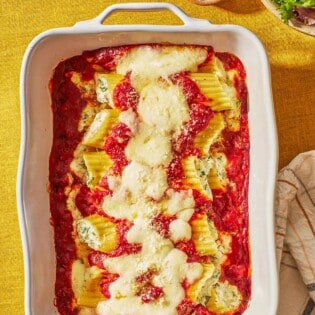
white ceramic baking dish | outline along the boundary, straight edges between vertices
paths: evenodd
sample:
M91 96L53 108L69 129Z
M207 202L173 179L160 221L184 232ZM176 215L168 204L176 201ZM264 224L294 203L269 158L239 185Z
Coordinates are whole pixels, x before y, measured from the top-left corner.
M74 27L49 30L36 37L27 48L22 65L20 94L21 98L22 135L17 186L17 202L24 254L25 270L25 315L46 315L57 314L54 307L55 257L53 238L53 231L50 225L49 196L47 192L48 174L48 159L52 142L52 117L48 84L53 68L63 59L79 54L84 50L95 49L104 46L112 46L124 44L163 42L169 42L177 44L193 44L212 45L216 51L228 51L238 56L246 66L249 95L249 118L251 143L250 156L250 181L249 194L250 238L252 261L252 298L246 315L274 315L276 311L278 291L274 239L273 207L275 179L277 168L277 140L270 81L269 65L264 48L254 34L240 26L230 25L212 25L207 21L189 17L176 6L166 3L125 3L111 6L94 19L77 23ZM121 10L170 10L183 21L183 25L176 26L128 25L102 25L103 21L112 13Z

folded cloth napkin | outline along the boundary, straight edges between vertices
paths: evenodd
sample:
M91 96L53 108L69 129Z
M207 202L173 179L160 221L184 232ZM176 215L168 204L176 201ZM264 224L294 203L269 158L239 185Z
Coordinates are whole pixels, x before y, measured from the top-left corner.
M310 151L299 155L286 167L280 171L277 179L276 202L276 250L279 273L280 288L279 299L278 315L315 315L315 151Z

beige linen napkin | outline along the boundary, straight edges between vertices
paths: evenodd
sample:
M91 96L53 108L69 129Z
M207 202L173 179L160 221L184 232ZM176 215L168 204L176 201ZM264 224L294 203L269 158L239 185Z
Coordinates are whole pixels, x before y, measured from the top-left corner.
M276 245L280 284L278 315L315 315L315 204L315 151L310 151L299 155L286 167L281 170L278 176L277 182L276 201Z

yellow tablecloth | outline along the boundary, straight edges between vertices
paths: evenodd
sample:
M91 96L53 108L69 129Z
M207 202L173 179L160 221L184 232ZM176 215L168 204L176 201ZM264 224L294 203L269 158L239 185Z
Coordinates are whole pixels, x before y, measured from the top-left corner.
M116 2L111 1L79 0L75 1L65 0L52 1L28 0L19 1L7 0L0 4L0 79L0 170L0 185L1 189L0 210L0 314L23 314L23 268L22 253L15 198L15 183L20 139L19 76L21 61L28 43L38 34L48 29L65 26L72 26L75 22L92 18L99 14L105 7ZM189 16L207 19L216 24L229 23L242 25L253 31L265 45L270 59L275 108L279 137L279 167L283 167L298 153L315 148L315 98L314 93L315 71L315 37L308 36L291 29L282 23L268 11L264 7L259 0L225 0L220 5L203 7L195 5L186 0L172 1L179 5ZM116 14L109 18L108 23L136 23L175 24L179 21L171 14L163 12L150 15L138 14Z

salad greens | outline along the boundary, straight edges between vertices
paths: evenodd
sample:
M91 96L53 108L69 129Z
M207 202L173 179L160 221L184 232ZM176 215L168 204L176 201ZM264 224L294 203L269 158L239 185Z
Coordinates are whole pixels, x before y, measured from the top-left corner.
M298 7L302 7L306 8L311 7L315 7L315 0L271 0L279 6L281 14L281 16L285 23L288 23L288 20L294 16L293 10L295 6Z

